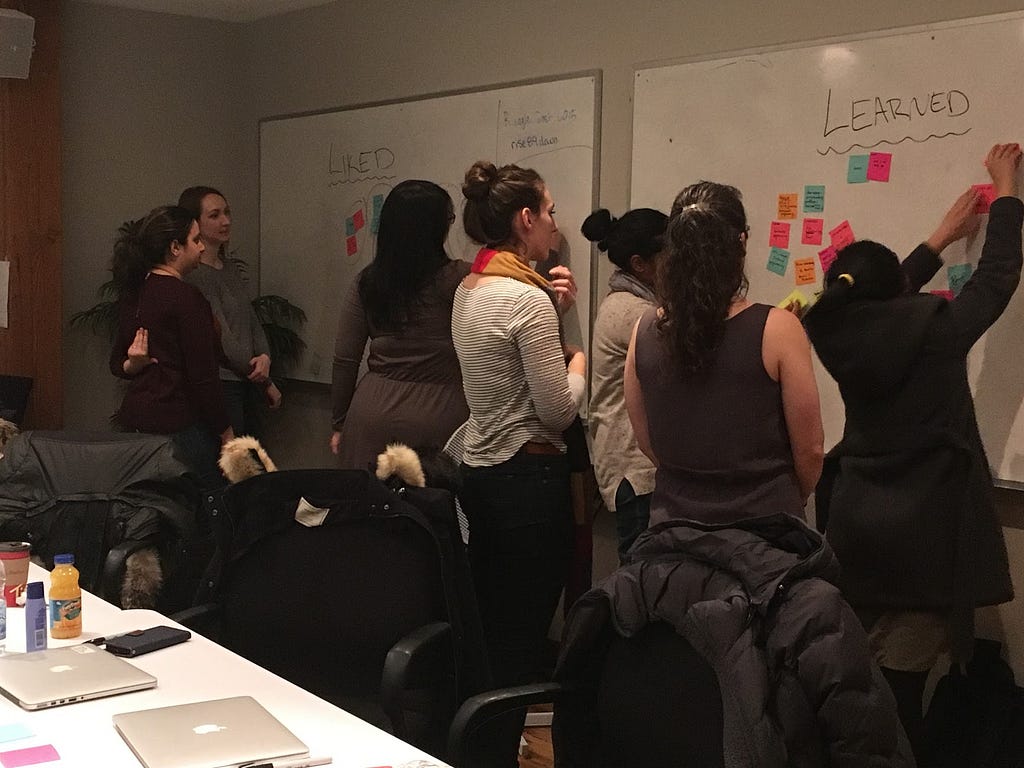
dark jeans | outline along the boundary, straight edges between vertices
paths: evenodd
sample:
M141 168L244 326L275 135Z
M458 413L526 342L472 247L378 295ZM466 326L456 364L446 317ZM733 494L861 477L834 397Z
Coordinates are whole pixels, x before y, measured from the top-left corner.
M546 645L547 633L562 590L570 556L572 527L568 461L564 455L518 455L494 467L472 467L462 464L463 490L459 497L470 526L469 555L495 686L501 687L534 681ZM509 764L514 765L525 712L506 724L495 737L508 744Z
M249 381L222 380L223 397L229 421L236 436L248 435L262 440L263 412L265 405L263 389Z
M615 498L617 531L618 535L618 551L620 564L624 561L624 557L637 538L649 526L651 494L636 495L633 488L627 479L623 479L618 486Z

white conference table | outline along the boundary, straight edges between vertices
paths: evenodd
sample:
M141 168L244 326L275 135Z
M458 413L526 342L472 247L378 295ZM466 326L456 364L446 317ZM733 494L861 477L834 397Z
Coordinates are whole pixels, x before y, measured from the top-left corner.
M337 768L449 768L446 764L193 632L190 641L128 660L158 678L158 687L29 713L0 695L0 727L18 724L33 732L30 738L0 743L0 752L52 743L61 757L59 761L39 764L48 768L140 768L140 763L113 727L111 717L117 713L240 695L253 697L309 746L311 757L331 756ZM150 610L123 610L83 591L83 635L72 640L48 640L50 647L80 643L93 638L160 625L180 626L161 614ZM24 608L8 608L6 652L23 652L25 647ZM44 581L48 595L49 572L32 564L29 581Z

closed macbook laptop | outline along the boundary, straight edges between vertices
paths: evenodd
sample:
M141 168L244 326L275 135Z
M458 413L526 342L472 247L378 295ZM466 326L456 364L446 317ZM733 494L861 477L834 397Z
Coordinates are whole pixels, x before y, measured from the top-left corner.
M151 688L157 684L156 678L131 664L91 644L84 644L28 653L0 655L0 692L26 709L34 710Z
M125 713L112 716L114 726L146 768L232 768L250 763L308 756L308 747L251 697L242 696Z

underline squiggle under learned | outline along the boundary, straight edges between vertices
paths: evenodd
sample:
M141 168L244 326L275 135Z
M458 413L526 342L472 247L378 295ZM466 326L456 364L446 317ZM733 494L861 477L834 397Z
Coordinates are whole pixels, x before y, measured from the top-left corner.
M393 175L391 176L363 176L357 179L333 181L328 183L327 186L331 187L344 184L355 184L372 180L389 180L397 178L397 177Z
M934 134L930 134L927 138L919 139L908 136L896 141L892 141L883 139L871 145L853 144L844 150L838 150L831 146L824 150L816 149L817 153L822 156L826 156L831 152L840 155L846 154L857 148L868 150L883 144L894 146L909 140L915 143L923 143L929 140L945 138L951 136L963 136L970 132L970 127L962 132L949 132L940 135Z

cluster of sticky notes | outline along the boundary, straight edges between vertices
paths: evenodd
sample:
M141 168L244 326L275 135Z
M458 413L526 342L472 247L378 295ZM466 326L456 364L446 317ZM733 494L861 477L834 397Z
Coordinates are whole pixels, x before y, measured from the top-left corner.
M56 749L50 744L44 744L20 748L0 751L0 765L4 768L15 768L57 761L61 759ZM33 738L33 732L21 723L9 723L0 725L0 743L5 744L9 742Z
M354 255L358 250L358 245L356 235L365 225L365 217L361 208L351 216L346 218L345 224L346 238L346 251L349 256Z
M882 182L888 182L890 178L892 159L891 153L881 152L872 152L866 155L851 155L848 159L847 182L852 184L857 183L865 183L869 181Z
M770 248L767 269L781 276L785 274L791 257L790 249L792 230L791 220L797 219L801 210L799 192L784 192L777 195L777 220L771 221L768 243ZM804 185L802 211L805 216L799 227L800 245L820 246L824 240L825 220L812 214L822 214L825 209L825 197L826 189L824 185ZM818 281L813 257L794 260L795 281L797 285L808 285ZM835 235L828 249L833 254L842 245L835 245ZM845 228L839 231L840 239L849 228L848 223L844 221Z

